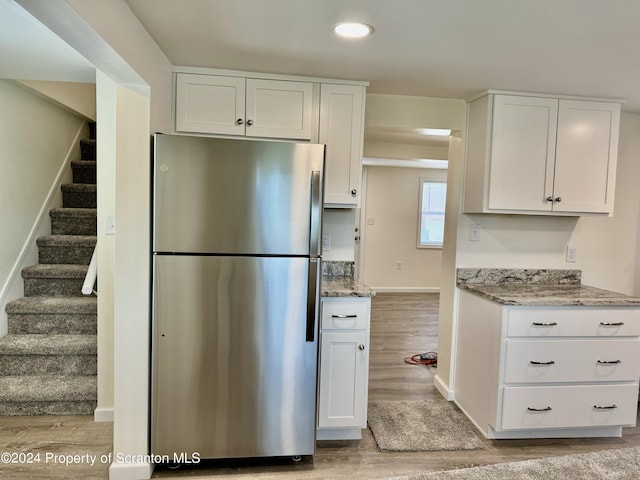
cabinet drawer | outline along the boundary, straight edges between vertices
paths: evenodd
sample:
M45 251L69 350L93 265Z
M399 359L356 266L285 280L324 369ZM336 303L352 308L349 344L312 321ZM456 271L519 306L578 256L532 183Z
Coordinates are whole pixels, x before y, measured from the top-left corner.
M507 339L505 343L504 378L505 383L582 382L625 381L637 381L640 376L640 340L632 339L556 340L533 340Z
M501 421L500 430L536 429L635 425L636 421L638 392L638 382L620 385L603 385L543 387L505 387L503 391Z
M640 309L605 309L581 307L579 308L557 309L507 309L507 336L514 336L553 337L572 336L595 336L600 337L623 336L640 336Z
M342 329L366 329L369 316L369 301L365 300L358 301L350 300L346 301L338 300L323 300L322 305L322 316L321 327L323 330Z

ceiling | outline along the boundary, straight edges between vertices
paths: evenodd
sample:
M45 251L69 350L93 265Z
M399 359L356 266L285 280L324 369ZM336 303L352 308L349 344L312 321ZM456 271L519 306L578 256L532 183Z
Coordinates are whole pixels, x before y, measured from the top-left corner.
M126 0L132 10L174 65L207 67L370 81L369 93L465 98L487 89L497 89L626 99L623 110L640 112L640 59L635 50L640 43L640 1L631 0L230 0ZM330 31L332 25L343 20L361 20L373 26L376 32L368 39L347 41L336 38Z
M95 82L95 67L66 43L45 27L15 2L8 0L0 0L0 78L86 82L91 83Z

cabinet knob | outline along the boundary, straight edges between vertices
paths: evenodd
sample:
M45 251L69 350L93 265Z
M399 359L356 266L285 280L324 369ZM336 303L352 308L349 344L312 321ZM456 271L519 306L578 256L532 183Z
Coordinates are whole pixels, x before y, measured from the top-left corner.
M351 190L352 197L353 195L354 197L357 193L357 190L355 188Z
M547 198L546 196L546 201L549 202L553 202L554 200L552 196L548 196Z
M236 121L237 126L238 125L242 125L243 124L243 120L242 118L238 118Z
M249 126L252 126L253 125L253 121L251 120L247 120L246 124Z
M358 347L358 349L362 351L363 350L365 349L365 345L363 344L359 344Z
M555 198L554 201L558 203L560 203L562 200L563 199L559 196Z

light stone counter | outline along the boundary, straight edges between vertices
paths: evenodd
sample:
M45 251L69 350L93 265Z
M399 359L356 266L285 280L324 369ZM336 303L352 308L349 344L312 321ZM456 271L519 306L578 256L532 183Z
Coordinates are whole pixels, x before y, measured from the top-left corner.
M640 306L640 298L630 296L581 284L581 272L577 270L515 269L458 269L457 276L458 287L500 304L522 306Z
M354 274L354 262L344 261L323 261L322 265L323 273L321 288L321 297L370 297L375 296L375 291L361 282L353 278Z

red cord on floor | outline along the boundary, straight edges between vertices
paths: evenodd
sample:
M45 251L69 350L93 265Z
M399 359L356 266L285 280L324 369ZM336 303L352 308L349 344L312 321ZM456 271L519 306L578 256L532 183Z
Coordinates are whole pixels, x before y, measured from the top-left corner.
M437 366L437 352L427 352L425 353L412 355L412 356L404 358L405 363L413 365Z

